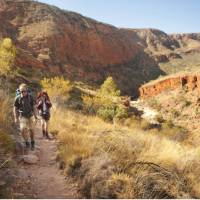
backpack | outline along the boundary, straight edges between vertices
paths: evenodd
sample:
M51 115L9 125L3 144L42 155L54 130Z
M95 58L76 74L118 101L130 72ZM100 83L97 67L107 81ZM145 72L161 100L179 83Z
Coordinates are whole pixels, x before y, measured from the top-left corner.
M15 99L19 97L20 97L21 93L19 88L17 88L15 94ZM28 87L28 95L32 96L32 92Z
M15 100L19 99L18 100L19 105L23 104L22 103L21 93L19 88L17 88L15 94ZM31 105L31 96L33 98L32 92L28 87L28 100ZM18 111L20 115L21 114L23 113L23 110L20 110Z

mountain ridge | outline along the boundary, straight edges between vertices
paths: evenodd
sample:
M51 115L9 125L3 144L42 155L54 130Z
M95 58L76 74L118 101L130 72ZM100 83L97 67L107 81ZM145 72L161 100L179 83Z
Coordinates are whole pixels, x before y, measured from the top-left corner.
M144 83L157 78L161 75L165 75L165 72L159 67L159 63L166 63L174 59L181 59L183 53L193 53L193 46L195 52L199 52L198 39L188 39L184 36L184 51L178 51L182 40L177 36L171 36L157 29L125 29L102 23L74 12L62 10L54 6L50 6L46 4L29 0L19 0L17 1L3 0L0 4L0 38L9 37L14 40L18 48L22 49L26 52L29 52L36 61L30 62L21 62L21 68L35 68L36 65L52 74L61 74L71 80L80 80L87 83L99 85L104 81L107 76L113 76L123 93L134 95L138 95L138 88ZM190 47L191 42L194 44Z

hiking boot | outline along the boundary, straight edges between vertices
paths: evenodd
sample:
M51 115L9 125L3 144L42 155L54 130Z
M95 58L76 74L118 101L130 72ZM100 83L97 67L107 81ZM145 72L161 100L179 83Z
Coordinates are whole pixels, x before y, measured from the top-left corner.
M35 148L35 141L31 141L31 150L33 151Z
M46 132L46 139L51 140L51 139L48 132Z
M27 141L24 142L26 148L30 148L30 143Z

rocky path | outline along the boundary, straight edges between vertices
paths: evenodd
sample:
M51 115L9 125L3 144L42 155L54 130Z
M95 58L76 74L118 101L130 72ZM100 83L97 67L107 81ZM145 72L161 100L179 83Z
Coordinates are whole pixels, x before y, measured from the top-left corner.
M143 112L143 114L141 116L142 118L147 120L148 121L152 123L157 123L156 118L156 117L158 114L159 113L155 110L147 106L143 103L143 101L138 99L137 101L132 101L130 102L130 106L133 107L137 108L138 110Z
M36 140L37 144L36 146L36 150L34 151L29 150L25 156L21 156L21 160L18 167L17 174L17 180L13 189L13 197L16 198L58 198L56 199L63 198L81 198L79 193L77 184L73 182L73 180L69 177L64 176L58 166L56 162L56 155L57 147L56 140L47 140L42 138L39 129L37 129Z

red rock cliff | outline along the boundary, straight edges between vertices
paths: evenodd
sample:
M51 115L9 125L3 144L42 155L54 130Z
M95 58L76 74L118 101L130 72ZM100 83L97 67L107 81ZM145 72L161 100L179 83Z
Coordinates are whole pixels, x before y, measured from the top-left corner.
M189 90L193 90L197 87L200 91L200 73L196 74L185 74L174 76L164 78L160 80L157 80L151 83L148 83L144 85L139 88L140 97L142 98L146 98L155 96L160 93L167 90L171 90L175 89L179 87L183 87Z

